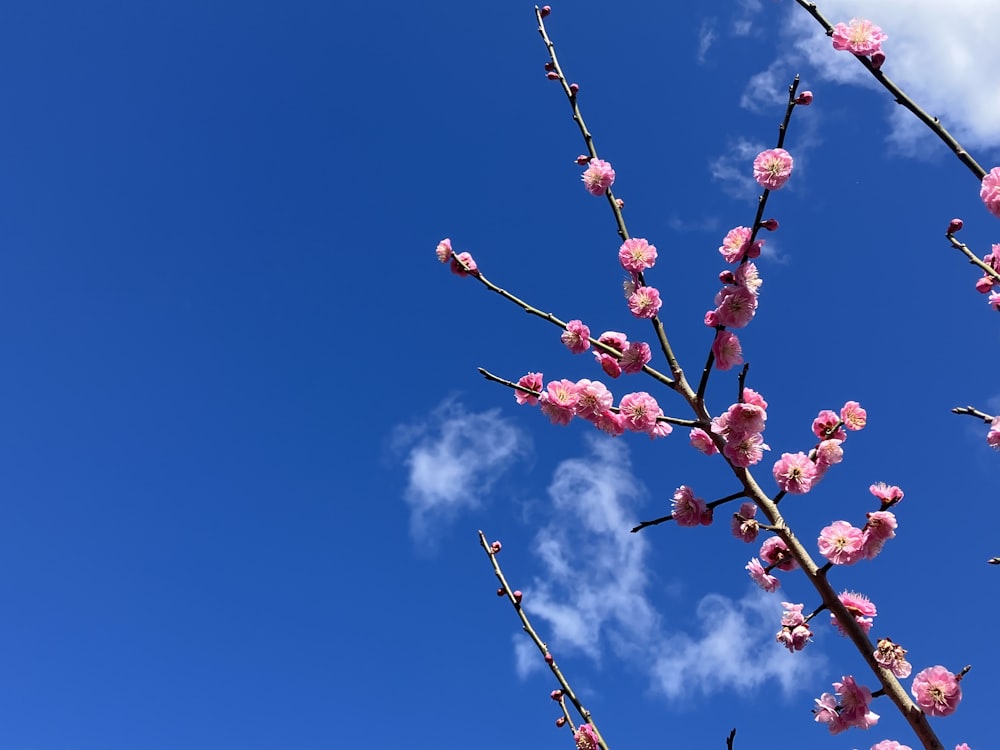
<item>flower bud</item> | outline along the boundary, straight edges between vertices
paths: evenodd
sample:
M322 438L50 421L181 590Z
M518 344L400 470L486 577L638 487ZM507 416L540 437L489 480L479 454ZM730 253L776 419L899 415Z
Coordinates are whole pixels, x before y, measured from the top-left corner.
M774 231L780 226L777 220L773 218L769 218L761 223L761 227L769 231Z
M796 104L804 106L807 106L812 103L813 99L813 92L807 90L798 95L795 101Z
M501 587L496 590L497 597L502 597L506 594L505 593L504 589Z
M729 270L725 270L719 273L719 280L722 284L726 285L735 283L735 275Z
M624 203L623 199L618 198L615 202L619 210L622 210L624 207Z
M992 289L994 282L992 278L988 276L983 276L978 279L975 285L977 291L983 294L989 293Z
M575 95L579 90L579 88L580 88L578 84L574 82L569 85L569 90L570 88L571 93Z
M549 71L546 75L546 77L550 80L557 80L559 79L559 75L555 72L553 71Z
M580 154L576 159L576 163L581 166L587 165L590 159L590 156Z
M553 664L554 660L551 654L552 653L546 652L544 656L544 661L545 659L546 663L550 665Z
M502 549L502 545L500 541L494 541L491 546L491 550L493 554L499 553Z
M551 6L545 4L540 10L540 14L542 18L547 17L551 12Z
M556 719L555 723L557 727L561 727L565 725L566 724L566 720L565 716L561 716Z
M963 221L959 218L955 218L950 221L948 227L947 234L953 234L961 230L964 226Z
M555 689L550 694L550 698L555 701L561 700L564 692L560 689Z
M513 593L513 596L516 603L520 604L520 601L521 603L523 597L523 593L519 590L515 590Z
M547 61L544 65L545 70L547 71L551 71L555 70L555 66L554 62L550 61Z
M879 51L874 53L871 57L871 61L872 67L878 70L881 68L885 61L886 57L883 52Z

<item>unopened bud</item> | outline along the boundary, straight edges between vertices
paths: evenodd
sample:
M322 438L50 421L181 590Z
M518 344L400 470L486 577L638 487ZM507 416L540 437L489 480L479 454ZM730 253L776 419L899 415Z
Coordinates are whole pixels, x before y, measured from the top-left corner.
M622 199L618 198L617 200L616 198L616 204L619 210L622 210L624 207L624 202Z
M547 17L551 12L551 6L545 4L540 10L540 14L542 18Z
M579 88L580 88L578 84L574 82L569 85L570 90L572 94L576 94L579 90Z
M872 67L877 70L881 68L885 61L886 57L883 52L879 51L874 53L871 57L871 61Z
M513 596L516 603L520 604L520 601L521 603L523 597L523 593L519 590L515 590L513 593Z
M963 228L964 224L962 220L958 218L953 218L950 222L948 226L947 234L953 234L959 231Z
M555 66L554 62L550 61L547 61L544 65L545 70L547 71L551 71L555 70Z
M589 164L590 156L580 154L575 160L577 164L582 166Z
M545 660L547 664L553 664L554 660L551 654L552 653L546 652L544 655L544 660Z
M564 692L560 689L555 689L550 694L550 698L555 701L561 700Z
M807 106L812 103L813 99L813 92L807 90L798 95L795 101L796 104L804 106Z
M566 720L565 716L561 716L556 719L555 723L557 727L561 727L560 728L566 724Z
M990 276L983 276L978 279L975 285L977 291L983 294L989 293L992 289L995 282Z
M506 594L505 593L504 589L501 587L497 589L496 593L498 597L502 597Z
M725 270L719 273L719 281L723 284L735 284L735 277L732 271L728 270Z
M780 226L777 220L773 218L769 218L761 223L761 227L769 231L774 231Z
M555 72L553 71L549 71L546 75L546 77L550 80L557 80L559 79L559 75Z
M491 551L495 554L500 552L502 548L502 545L500 541L494 541L491 546Z

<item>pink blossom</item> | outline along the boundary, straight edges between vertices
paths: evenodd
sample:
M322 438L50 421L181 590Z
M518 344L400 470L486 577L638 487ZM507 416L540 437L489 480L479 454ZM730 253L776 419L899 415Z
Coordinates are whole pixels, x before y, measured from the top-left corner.
M598 740L596 732L588 722L580 725L574 735L574 741L578 750L599 750L600 746Z
M806 106L810 105L812 103L814 96L812 91L807 90L799 94L795 100L795 103L799 105Z
M667 436L673 431L673 427L670 423L663 419L658 418L654 423L652 427L646 431L650 438L654 439ZM712 522L710 518L707 522L703 520L703 525L708 525Z
M702 517L706 510L706 505L703 499L695 497L692 489L686 486L680 486L675 492L672 499L673 510L671 514L678 526L691 527L699 525Z
M776 634L776 640L790 651L802 651L813 635L807 624L806 618L802 615L803 604L794 604L782 601L782 605L786 610L781 619L782 629Z
M987 436L987 444L995 449L1000 450L1000 414L992 420Z
M739 340L736 335L729 331L722 330L717 332L712 348L716 367L721 370L728 370L734 366L743 363L742 350Z
M785 149L777 148L763 151L754 159L753 166L754 178L761 187L770 190L780 189L789 179L793 165L793 160L791 156Z
M446 238L439 242L436 248L436 258L442 263L448 263L451 258L452 252L452 246L449 238Z
M773 476L781 490L790 494L804 494L810 491L817 477L816 466L805 453L800 452L795 454L784 453L781 458L775 464L773 468Z
M992 292L987 301L989 306L996 311L1000 311L1000 293L996 292Z
M452 258L450 268L451 272L461 277L465 277L470 275L479 276L478 267L470 253L463 252Z
M631 238L622 244L619 251L619 261L625 270L635 274L641 273L645 270L654 266L657 256L657 251L655 246L649 244L647 240L639 238Z
M520 378L517 384L522 387L530 389L534 391L541 391L543 383L543 374L530 372ZM522 404L534 405L538 403L538 397L519 390L514 391L515 398L518 404Z
M857 401L849 401L841 408L840 417L847 429L854 431L860 430L865 427L867 420L867 415L866 410L861 407Z
M755 504L751 502L742 503L738 512L734 514L731 523L731 530L733 535L748 543L754 542L758 535L759 531L759 524L754 518L758 509Z
M891 639L883 638L878 641L876 650L873 655L876 661L882 666L891 671L897 678L904 679L910 675L912 668L909 662L905 660L906 650L894 643Z
M651 351L649 345L644 342L630 342L623 352L620 362L622 371L628 374L634 374L642 371L643 367L651 360Z
M950 715L955 711L962 698L962 691L957 677L942 666L935 666L923 670L915 676L911 690L917 704L928 715L941 717Z
M869 705L872 699L870 690L863 686L858 685L852 676L844 676L841 683L833 683L833 687L840 697L840 718L847 726L867 729L874 725L878 722L879 716L869 711Z
M628 394L622 397L619 407L620 414L623 418L626 429L638 432L649 432L656 427L657 419L664 414L653 397L646 392L637 392Z
M837 521L823 529L818 539L819 552L831 562L836 565L850 565L855 563L863 557L863 532L845 521Z
M994 167L984 177L982 181L980 196L988 211L995 216L1000 217L1000 167Z
M814 699L816 705L813 709L815 716L815 721L827 724L831 734L836 734L847 729L849 727L841 721L839 713L839 707L835 695L828 693L823 693L820 698Z
M613 395L601 382L582 379L576 382L577 392L579 397L575 409L576 415L593 422L597 421L599 417L610 409L613 403Z
M749 574L752 580L768 593L772 593L780 587L780 582L775 576L768 574L757 558L752 558L745 567Z
M624 418L618 413L609 410L600 414L594 421L596 427L611 436L616 437L621 435L625 432Z
M971 750L971 749L967 743L962 743L958 745L957 745L955 749L956 750Z
M626 335L623 333L612 331L607 331L602 333L598 340L602 344L615 349L620 353L626 349L628 342Z
M765 409L755 404L739 402L730 406L727 412L727 429L733 433L759 433L764 430L767 417Z
M745 287L733 285L727 285L715 296L716 312L716 325L721 325L733 328L745 327L752 319L757 311L758 299L756 295Z
M762 281L756 265L752 262L746 262L739 266L734 275L734 283L747 289L753 294L758 296Z
M628 300L628 305L630 310L634 317L641 319L650 319L656 316L661 306L662 302L660 298L660 294L656 288L649 286L640 286L631 294Z
M896 486L890 486L883 482L877 482L870 486L869 491L877 498L881 501L882 506L887 508L899 502L904 496L903 490Z
M760 407L762 409L767 410L768 404L766 401L759 393L752 389L744 387L742 395L742 399L744 403Z
M851 20L849 26L839 22L835 27L832 37L834 50L845 50L857 55L870 55L881 51L881 44L888 39L880 27L867 20L855 18Z
M848 437L843 429L840 417L831 410L822 410L815 419L812 424L812 430L815 436L821 439L835 438L840 440L844 440Z
M893 513L880 510L867 514L867 523L863 530L862 553L866 559L872 559L880 553L887 540L895 537L895 530L897 526L897 522Z
M561 337L562 342L573 354L579 354L587 351L590 347L590 331L588 327L579 320L571 320L566 324L566 328Z
M759 256L763 241L758 240L751 245L750 240L753 232L749 227L740 226L730 230L725 237L719 251L728 263L739 263L744 257L755 258Z
M894 740L884 740L872 746L870 750L913 750L909 746L903 745Z
M724 456L735 466L745 468L758 463L762 460L764 450L769 450L769 446L763 442L762 434L756 433L740 434L738 439L727 439L723 449Z
M779 536L772 536L765 540L760 549L760 556L764 561L780 570L789 571L796 569L799 565L792 555L785 542Z
M843 450L841 446L842 441L838 439L822 440L816 449L816 467L819 474L825 473L826 469L833 465L840 463L843 458Z
M876 606L866 597L858 592L844 591L838 597L855 619L865 633L869 632L873 622L871 618L877 615ZM847 634L842 624L835 615L831 613L831 622L843 635Z
M613 183L615 178L615 172L609 163L603 160L592 158L582 177L585 187L590 193L596 196L603 195L610 187Z
M576 406L580 397L576 384L571 381L565 379L558 381L553 381L548 384L545 391L540 394L541 408L542 412L548 416L553 424L564 425L569 423L574 415Z
M717 446L707 432L699 428L693 428L690 432L690 444L705 455L713 455L718 452Z
M608 354L601 352L595 352L595 356L603 371L611 378L618 378L622 373L622 369L617 359Z

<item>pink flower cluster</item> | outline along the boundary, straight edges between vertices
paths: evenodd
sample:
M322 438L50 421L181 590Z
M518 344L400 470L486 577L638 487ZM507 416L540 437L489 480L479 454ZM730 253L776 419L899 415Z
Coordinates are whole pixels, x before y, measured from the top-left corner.
M707 507L704 500L695 496L691 488L682 485L675 492L672 498L673 509L671 515L678 526L691 527L701 525L711 525L713 518L713 509Z
M610 163L600 159L591 158L582 176L583 182L587 191L596 196L604 195L611 186L615 179L615 172Z
M728 263L738 263L746 259L758 258L765 240L756 240L751 244L752 229L741 226L730 230L725 237L719 251Z
M818 540L819 552L835 565L851 565L863 559L872 559L880 553L886 541L894 537L897 523L894 513L881 510L867 514L868 519L863 529L856 528L846 521L840 520L822 529Z
M776 640L792 652L802 650L811 639L812 633L808 626L806 618L802 613L803 604L794 604L782 601L782 605L785 610L781 620L782 628L776 635Z
M776 568L787 572L794 569L799 565L792 556L786 544L780 537L775 536L768 539L762 544L759 555L769 565L765 568L757 557L752 558L745 568L753 581L770 594L780 587L780 581L770 571Z
M872 618L877 615L877 610L874 604L865 596L857 592L843 591L838 597L852 615L865 633L869 633L873 622ZM841 622L831 612L831 624L837 628L843 636L847 634Z
M983 276L976 280L975 289L982 294L989 294L997 284L993 276L984 272ZM990 253L983 257L983 262L995 271L1000 273L1000 244L993 244ZM994 298L995 294L990 296L989 303L991 306L995 306Z
M816 705L813 709L816 722L826 723L831 734L837 734L851 727L867 729L878 723L879 716L869 710L872 695L869 689L858 685L852 676L844 676L841 682L834 682L833 686L836 694L825 693L815 701Z
M808 492L822 479L829 467L842 461L843 457L842 444L847 437L847 433L843 428L850 430L860 430L865 426L867 418L866 411L856 402L850 401L843 406L839 415L831 410L822 410L813 422L812 427L813 432L820 440L813 453L808 455L801 452L794 454L784 453L774 466L772 471L776 482L782 491L791 494L803 494Z
M519 380L516 385L539 394L529 393L519 389L515 390L515 398L519 404L540 405L541 411L549 417L553 424L566 425L575 417L583 418L610 435L619 436L626 431L643 432L654 438L667 436L672 430L672 426L666 421L661 419L664 415L654 398L645 392L630 393L622 397L617 411L613 407L613 395L602 383L585 379L575 382L566 379L548 382L543 391L543 373L528 373Z
M651 351L649 345L643 342L629 342L625 334L613 331L606 331L597 339L600 343L621 352L621 357L616 357L606 352L598 350L594 354L596 360L606 374L612 378L618 378L622 373L631 374L641 372L643 368L651 359ZM570 321L567 325L567 333L563 333L563 342L568 344L566 336L571 328L578 337L584 337L584 329L588 338L591 332L579 321ZM580 353L590 346L588 340L587 347L578 346L569 348L575 353Z
M849 26L841 22L835 25L832 37L834 50L845 50L857 55L873 55L881 52L881 44L889 38L883 33L882 29L870 21L856 18L850 21Z
M577 750L599 750L600 746L598 741L597 734L589 723L585 723L580 725L574 734L574 740Z
M751 543L755 541L759 533L759 524L755 519L757 508L753 502L743 502L738 512L734 513L731 522L731 530L733 535L747 543Z
M624 241L619 250L619 260L623 268L630 273L630 279L626 287L626 294L630 311L638 319L651 319L657 315L662 303L659 291L653 287L644 284L640 277L641 273L655 264L657 253L655 246L649 244L646 239L634 238Z
M912 666L905 658L907 651L887 637L878 641L874 656L875 660L883 667L890 670L898 678L903 679L909 676L912 670Z
M928 715L942 717L953 714L962 698L962 691L959 683L961 678L953 674L942 666L935 666L923 670L915 676L912 686L911 691L918 706Z
M450 270L457 275L464 277L469 275L480 276L477 265L470 253L464 252L454 255L451 243L450 238L446 238L439 242L436 248L436 257L442 263L450 263Z
M723 455L735 466L744 468L756 464L762 459L763 451L770 448L763 442L762 433L765 427L767 403L759 393L744 387L742 400L730 406L726 412L712 420L711 431L724 439ZM716 453L716 446L710 436L702 430L697 428L692 430L691 443L708 455Z
M793 166L793 160L789 152L782 148L776 148L763 151L755 157L753 164L753 172L755 181L762 187L768 190L776 190L781 188L789 179Z

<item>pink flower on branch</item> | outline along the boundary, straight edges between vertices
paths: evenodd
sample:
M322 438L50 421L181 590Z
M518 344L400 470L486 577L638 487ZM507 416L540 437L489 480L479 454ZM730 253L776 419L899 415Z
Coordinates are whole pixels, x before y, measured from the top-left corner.
M899 502L904 496L903 490L896 486L890 486L883 482L878 482L871 485L869 490L875 497L879 499L883 507L887 508Z
M707 509L703 499L695 497L692 488L683 485L675 491L672 500L673 509L671 515L678 526L687 527L698 526Z
M781 602L785 612L781 618L782 629L776 634L776 640L792 652L802 650L811 639L813 634L808 627L806 619L802 613L803 604L794 604L787 602Z
M866 559L872 559L880 553L887 540L895 537L895 530L897 526L897 522L893 513L879 510L868 514L868 520L863 530L862 553Z
M800 452L795 454L784 453L781 458L775 464L773 468L773 476L781 490L790 494L804 494L810 491L817 478L816 466L805 453Z
M540 392L543 385L543 374L530 372L520 378L517 384L519 386ZM514 392L517 403L522 404L534 405L538 403L538 397L516 389Z
M628 306L634 317L641 319L651 319L657 315L662 303L658 290L650 286L640 286L631 294L628 300Z
M719 251L728 263L737 263L746 258L755 258L759 256L763 244L763 240L757 240L751 246L750 241L753 232L749 227L740 226L730 230L725 237Z
M743 502L738 512L734 514L731 523L731 530L733 535L747 543L751 543L755 541L759 532L759 524L755 519L757 508L753 502Z
M479 276L478 266L469 252L463 252L452 258L450 268L451 272L461 277L465 277L470 275Z
M717 332L712 348L716 367L721 370L728 370L735 366L743 363L742 350L739 340L736 335L729 331L722 330Z
M785 542L779 536L772 536L765 540L760 549L760 556L764 561L780 570L789 571L796 569L799 565L792 555Z
M578 728L574 735L574 741L578 750L599 750L600 746L598 741L597 734L589 723L584 723Z
M442 263L447 263L450 261L452 253L452 246L449 238L446 238L439 242L436 248L436 258Z
M588 327L579 320L571 320L566 324L566 329L561 336L561 341L572 353L577 354L587 351L590 347L590 331Z
M588 192L596 196L602 195L610 188L614 181L615 177L615 172L609 163L600 159L590 159L588 167L582 175L582 179Z
M894 740L884 740L877 743L871 747L871 750L913 750L909 746L903 745Z
M878 641L876 650L873 655L876 661L881 665L892 672L897 678L904 679L910 675L912 668L909 662L905 660L906 650L888 638L883 638Z
M627 374L634 374L642 371L643 367L651 360L651 351L649 345L644 342L630 342L623 352L620 362L621 370Z
M589 421L596 423L604 413L610 409L613 403L613 395L601 382L582 379L576 383L579 398L575 408L576 415Z
M849 430L855 431L863 429L866 425L867 421L867 414L866 410L862 408L858 402L854 401L849 401L841 408L840 417L843 422L845 427Z
M540 396L542 412L548 416L553 424L566 425L572 420L580 397L577 385L571 381L564 379L563 380L550 382Z
M962 692L959 682L959 678L942 666L935 666L923 670L915 676L911 690L917 704L928 715L941 717L950 715L955 711L962 698Z
M657 257L657 252L655 246L649 244L646 239L634 238L625 241L621 246L619 252L619 261L625 270L635 274L640 273L654 265Z
M881 51L881 44L888 39L880 27L868 20L855 18L851 20L849 26L841 22L835 25L832 37L834 50L848 51L856 55L868 56Z
M822 529L818 541L819 552L831 562L836 565L851 565L864 557L863 550L863 532L845 521L840 520Z
M873 622L872 618L877 615L877 610L874 604L865 596L856 592L844 591L838 597L852 615L865 633L869 632ZM835 615L831 613L831 622L843 635L847 634L842 624Z
M987 435L987 444L994 449L1000 450L1000 416L997 416L992 420L990 428Z
M1000 217L1000 167L994 167L984 177L981 184L981 189L980 196L988 211L995 216Z
M752 580L768 593L772 593L780 587L780 581L774 576L766 572L765 569L757 558L752 558L745 567L749 574Z
M754 179L762 187L769 190L778 190L789 180L793 165L793 160L791 156L785 149L777 148L763 151L754 159L753 166Z

